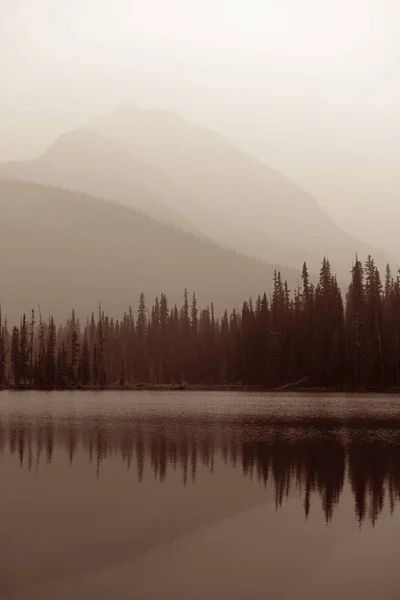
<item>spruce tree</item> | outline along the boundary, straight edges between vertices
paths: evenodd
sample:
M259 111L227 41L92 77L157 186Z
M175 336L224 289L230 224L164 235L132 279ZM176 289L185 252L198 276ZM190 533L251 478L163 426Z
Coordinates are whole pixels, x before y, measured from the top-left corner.
M36 387L43 388L46 384L46 355L45 332L45 327L40 316L38 335L38 345L39 345L37 357L35 363L35 381Z
M85 329L83 340L80 361L80 367L79 371L80 375L80 382L83 386L87 386L90 382L90 353L87 333Z
M19 353L19 362L20 376L21 382L25 384L29 381L29 357L28 326L25 313L23 315L20 326L19 341L20 346Z
M385 370L382 339L383 325L382 294L382 287L380 275L371 256L368 256L365 266L365 295L366 299L365 308L365 352L366 368L364 376L367 387L374 388L379 381L379 385L385 385Z
M34 381L34 377L35 373L34 374L33 359L34 348L35 334L35 312L32 308L31 313L31 317L29 331L29 377L30 385L32 386Z
M169 382L169 372L170 346L168 337L169 327L169 313L167 296L162 293L160 299L160 374L161 380L164 384Z
M65 341L62 341L61 345L58 349L57 354L55 383L58 388L65 388L69 386L71 382L69 377L70 375L70 370L68 364L67 353Z
M98 352L97 345L98 344L94 343L92 355L92 363L93 383L96 387L99 383L99 367Z
M20 343L19 328L15 325L12 330L11 345L11 358L12 378L15 386L19 386L21 382L21 375L20 352Z
M149 378L147 343L147 333L148 335L147 326L148 326L147 311L144 294L140 294L136 327L136 346L135 350L136 360L136 379L142 382L147 382Z
M5 380L5 365L6 361L5 348L5 343L4 330L2 318L1 304L0 306L0 387L4 386Z
M347 294L346 311L346 346L348 374L347 379L352 386L357 387L361 384L364 371L365 331L364 325L365 303L364 274L361 262L356 255L356 259L351 274L351 280Z
M48 330L46 352L45 382L46 386L50 388L53 388L55 384L56 370L56 329L53 317L51 317L49 321Z
M69 370L70 374L69 376L72 384L76 384L77 378L77 370L79 355L79 335L78 326L74 308L71 313L70 326L70 334L69 338L70 344L70 359Z

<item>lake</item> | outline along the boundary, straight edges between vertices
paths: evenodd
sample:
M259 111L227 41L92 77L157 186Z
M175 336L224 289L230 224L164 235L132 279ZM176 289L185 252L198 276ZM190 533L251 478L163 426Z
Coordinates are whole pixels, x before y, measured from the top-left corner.
M213 392L127 392L0 392L0 598L30 600L211 599L382 600L400 597L400 397L365 395L359 396Z

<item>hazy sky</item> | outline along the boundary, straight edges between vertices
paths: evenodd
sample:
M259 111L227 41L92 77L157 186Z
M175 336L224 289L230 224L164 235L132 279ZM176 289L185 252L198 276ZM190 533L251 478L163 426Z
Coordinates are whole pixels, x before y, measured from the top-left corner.
M0 0L0 159L26 157L42 150L59 132L130 100L142 106L172 109L199 123L226 133L246 149L252 151L315 194L341 224L373 243L378 244L400 256L396 238L400 220L400 171L398 167L400 139L400 43L399 38L400 2L394 0L153 0Z

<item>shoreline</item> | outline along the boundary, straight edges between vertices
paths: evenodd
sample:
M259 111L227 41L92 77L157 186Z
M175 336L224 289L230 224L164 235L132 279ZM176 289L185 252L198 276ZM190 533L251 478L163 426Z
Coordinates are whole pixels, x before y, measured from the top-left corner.
M160 384L152 384L148 384L93 386L95 385L85 386L51 387L37 387L28 385L14 386L0 386L0 391L13 391L17 392L32 391L47 392L62 391L69 392L73 391L88 392L114 391L127 392L155 391L160 392L169 392L173 391L192 392L200 391L205 392L258 392L286 394L291 393L316 394L326 393L341 394L347 393L356 394L400 394L400 388L380 388L370 389L339 387L313 387L291 386L277 387L273 388L269 387L245 385L204 385L200 384L186 385Z

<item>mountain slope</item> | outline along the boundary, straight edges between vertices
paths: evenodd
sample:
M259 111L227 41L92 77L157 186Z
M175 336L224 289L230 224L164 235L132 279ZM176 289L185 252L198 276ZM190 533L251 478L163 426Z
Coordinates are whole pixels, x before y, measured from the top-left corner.
M42 315L47 316L50 311L64 319L72 306L84 317L101 302L111 314L120 315L128 304L136 305L139 293L143 290L149 300L163 292L167 293L171 303L180 301L185 287L196 291L201 305L214 301L217 311L240 304L244 299L270 289L273 272L273 267L220 247L215 243L158 222L135 210L86 195L31 183L0 180L0 209L3 217L0 221L0 300L4 311L12 319L40 304ZM292 289L297 285L299 277L298 271L282 270Z
M385 256L341 229L322 208L313 197L279 173L252 156L243 152L227 139L214 132L198 128L178 116L168 112L140 109L132 105L126 105L113 113L95 120L87 126L109 140L114 140L129 150L130 154L163 174L181 194L171 198L171 206L183 214L205 234L241 251L273 262L277 261L295 266L302 255L315 272L319 267L321 254L328 256L340 276L348 276L348 267L357 252L364 256L372 251L381 265L387 260Z
M172 224L184 230L199 233L197 229L182 215L172 207L168 197L177 193L158 172L134 159L127 150L116 143L108 140L89 130L77 129L60 136L40 158L29 161L0 163L0 177L63 187L75 191L84 192L136 208L163 222Z

